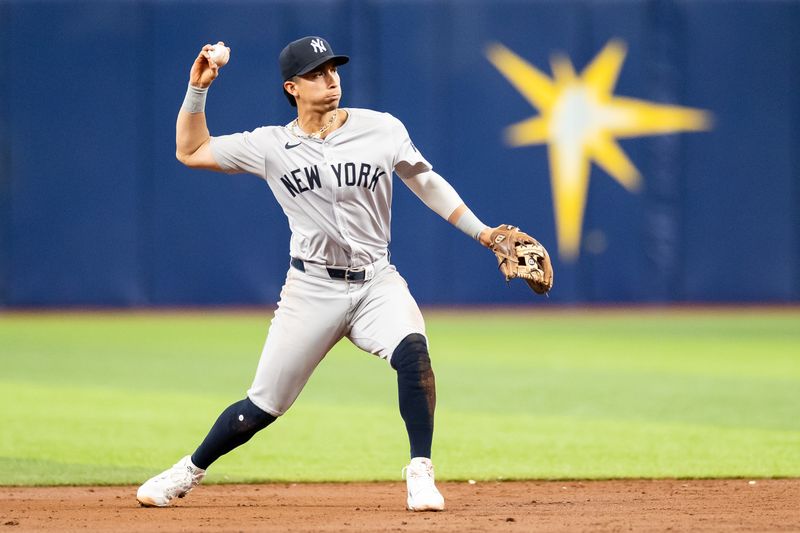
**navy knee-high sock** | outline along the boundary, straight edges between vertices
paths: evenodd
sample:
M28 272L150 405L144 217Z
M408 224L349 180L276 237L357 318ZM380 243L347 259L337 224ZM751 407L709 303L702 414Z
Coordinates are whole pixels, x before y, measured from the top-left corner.
M397 371L399 406L401 415L405 423L409 437L411 457L431 457L431 452L434 424L434 415L436 399L435 386L435 379L431 366L425 337L420 334L411 334L401 341L393 353L391 359L391 364Z
M191 457L192 463L199 468L206 469L218 458L250 440L253 435L277 419L260 409L251 402L249 398L244 399L231 405L222 412L204 440Z

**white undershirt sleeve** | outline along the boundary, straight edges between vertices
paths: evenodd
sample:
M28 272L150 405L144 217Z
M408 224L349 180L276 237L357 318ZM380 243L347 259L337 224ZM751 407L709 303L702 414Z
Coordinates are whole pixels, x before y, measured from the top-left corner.
M465 203L455 190L444 178L434 171L430 170L401 180L430 208L447 221L456 209ZM469 236L477 240L481 231L488 227L475 216L471 210L466 209L454 224L459 229Z
M440 175L432 170L401 179L412 191L418 197L432 210L446 220L463 201L453 187Z

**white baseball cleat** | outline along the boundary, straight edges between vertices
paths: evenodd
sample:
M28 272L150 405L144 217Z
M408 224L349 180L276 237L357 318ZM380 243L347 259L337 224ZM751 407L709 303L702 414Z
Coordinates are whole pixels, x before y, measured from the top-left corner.
M153 507L166 507L176 498L182 498L203 480L206 471L195 466L191 461L190 456L186 456L169 469L145 482L137 491L137 500L142 506Z
M411 460L409 465L403 469L407 483L407 489L408 493L407 502L408 509L414 511L440 511L444 510L444 498L435 486L434 479L434 471L432 463L430 459L422 457L416 457Z

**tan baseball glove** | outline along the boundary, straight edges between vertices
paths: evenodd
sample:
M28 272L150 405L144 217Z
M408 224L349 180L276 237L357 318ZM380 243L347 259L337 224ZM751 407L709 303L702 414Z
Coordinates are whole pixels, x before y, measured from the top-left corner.
M531 289L538 294L546 294L551 290L553 283L553 271L551 262L548 252L537 240L523 232L517 227L510 225L502 225L493 229L490 236L489 248L497 257L500 271L505 277L506 281L516 278L524 279Z

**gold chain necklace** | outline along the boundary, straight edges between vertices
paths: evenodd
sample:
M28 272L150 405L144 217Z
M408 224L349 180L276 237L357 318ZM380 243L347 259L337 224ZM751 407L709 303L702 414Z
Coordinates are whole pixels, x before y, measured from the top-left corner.
M292 124L294 130L299 130L301 135L306 137L313 138L317 137L318 138L332 126L336 119L338 113L338 109L335 109L329 121L321 128L316 132L309 134L305 133L299 125L299 117L294 120Z

